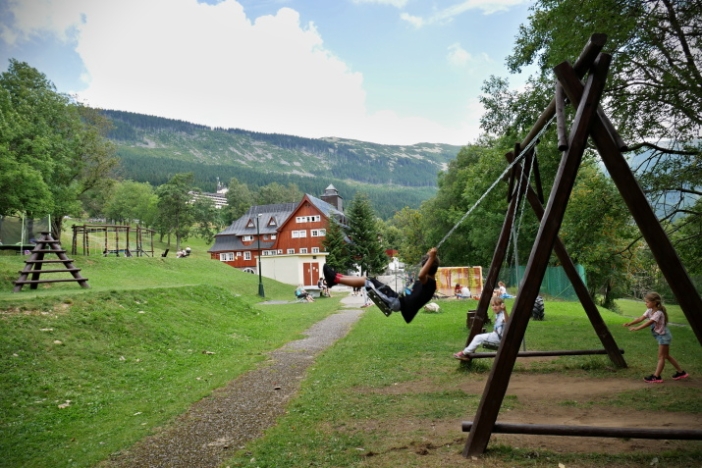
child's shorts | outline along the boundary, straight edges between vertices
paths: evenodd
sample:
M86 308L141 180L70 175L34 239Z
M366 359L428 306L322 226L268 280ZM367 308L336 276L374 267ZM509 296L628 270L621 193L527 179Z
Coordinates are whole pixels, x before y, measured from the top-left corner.
M665 333L661 335L653 331L652 330L652 334L660 346L661 345L670 345L670 344L672 340L672 335L667 327L666 326Z

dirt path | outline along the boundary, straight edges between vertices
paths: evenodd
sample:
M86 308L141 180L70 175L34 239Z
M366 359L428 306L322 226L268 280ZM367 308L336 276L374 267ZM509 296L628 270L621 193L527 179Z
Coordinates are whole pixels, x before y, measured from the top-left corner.
M347 334L350 328L361 316L362 310L355 307L330 316L314 325L305 332L307 338L289 343L270 354L270 365L248 372L194 405L174 422L157 434L143 439L128 450L114 455L99 466L104 468L131 467L206 468L217 467L236 450L252 440L261 436L265 430L275 424L276 419L283 414L288 400L296 394L307 369L312 364L316 355ZM361 299L350 296L341 300L348 305L355 306Z
M646 428L685 429L702 430L702 415L682 412L652 412L646 408L646 401L642 400L636 408L626 407L600 406L591 403L615 398L618 393L646 388L647 384L642 381L616 378L608 379L592 379L559 375L555 381L552 375L545 380L543 375L514 373L511 377L506 396L514 396L519 403L515 409L502 409L497 420L503 423ZM702 447L702 442L692 441L582 437L543 436L509 434L493 434L490 439L489 447L501 444L538 451L543 450L559 453L618 453L641 452L655 454L680 448ZM450 440L452 445L462 450L468 434L456 439L458 421L437 421L432 428L434 435L431 445L437 447ZM434 392L442 390L431 382L413 381L379 390L375 389L369 391L394 394ZM482 395L487 380L487 376L479 380L467 381L458 387L467 394ZM702 393L702 379L691 377L681 381L666 380L665 385L673 385L683 388L694 388ZM456 454L450 459L442 460L444 466L460 466L461 455ZM415 425L405 421L406 430L409 435L418 429ZM385 421L398 434L398 421ZM563 402L573 402L564 406Z

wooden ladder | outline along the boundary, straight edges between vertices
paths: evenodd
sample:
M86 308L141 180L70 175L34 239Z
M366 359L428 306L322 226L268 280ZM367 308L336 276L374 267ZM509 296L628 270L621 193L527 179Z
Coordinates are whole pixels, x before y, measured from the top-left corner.
M84 288L88 288L87 279L82 277L78 272L82 269L74 267L73 260L66 257L66 250L63 249L58 241L54 240L49 232L42 232L28 260L25 260L25 266L23 270L19 272L20 276L18 280L13 282L15 286L12 292L20 292L24 285L29 284L31 289L37 289L38 284L45 283L67 282L76 281ZM57 273L63 273L68 271L74 278L46 279L40 279L40 274ZM42 270L43 264L62 264L64 268ZM44 259L45 254L56 254L59 259ZM31 279L27 279L31 273Z

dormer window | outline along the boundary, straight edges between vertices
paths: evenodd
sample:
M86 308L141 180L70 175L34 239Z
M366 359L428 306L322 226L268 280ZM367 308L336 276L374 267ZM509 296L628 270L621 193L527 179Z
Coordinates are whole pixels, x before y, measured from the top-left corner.
M253 220L251 219L250 219L246 226L247 228L251 228L255 227L255 224Z
M277 226L277 223L274 217L271 217L268 223L269 228L270 227L274 227Z

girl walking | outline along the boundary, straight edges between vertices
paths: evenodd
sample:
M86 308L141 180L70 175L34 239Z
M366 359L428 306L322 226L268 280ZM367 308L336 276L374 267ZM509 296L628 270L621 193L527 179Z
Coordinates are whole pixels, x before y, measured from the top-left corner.
M668 317L666 309L662 302L661 296L655 292L649 292L644 298L647 309L642 316L630 322L623 324L623 326L628 327L630 331L637 331L649 327L653 336L657 341L659 345L657 366L654 374L644 378L644 381L648 383L664 383L661 375L667 359L674 366L676 373L671 377L675 380L681 380L689 376L680 366L676 360L669 353L669 348L672 340L672 336L667 326L668 321ZM631 326L645 321L646 322L637 327Z

